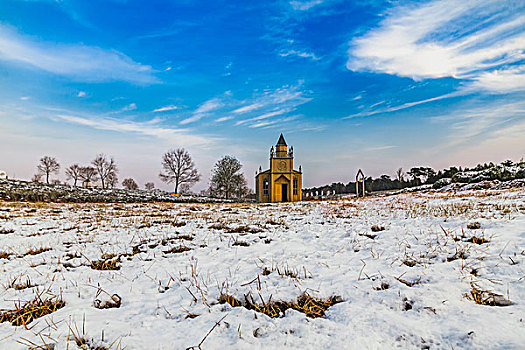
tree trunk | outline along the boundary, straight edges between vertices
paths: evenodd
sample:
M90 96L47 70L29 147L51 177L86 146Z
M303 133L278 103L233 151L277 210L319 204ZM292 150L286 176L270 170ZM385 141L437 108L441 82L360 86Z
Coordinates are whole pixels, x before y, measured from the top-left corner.
M49 184L49 172L46 172L46 183Z

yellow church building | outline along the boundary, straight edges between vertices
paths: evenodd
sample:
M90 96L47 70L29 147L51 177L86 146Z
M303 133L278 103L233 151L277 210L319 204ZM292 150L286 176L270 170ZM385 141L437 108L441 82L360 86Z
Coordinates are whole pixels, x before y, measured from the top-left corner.
M300 165L298 171L293 169L293 146L288 151L288 147L282 134L281 134L275 148L272 146L270 152L270 169L263 172L261 166L255 176L256 186L256 198L258 202L290 202L302 200L302 171Z

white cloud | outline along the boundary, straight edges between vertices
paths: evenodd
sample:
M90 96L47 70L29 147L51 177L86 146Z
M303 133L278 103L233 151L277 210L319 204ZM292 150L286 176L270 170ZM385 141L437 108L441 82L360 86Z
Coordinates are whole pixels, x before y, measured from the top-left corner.
M310 52L300 51L292 49L292 50L281 51L279 54L282 57L295 56L303 58L308 58L315 61L316 61L321 59L315 55L316 54Z
M167 106L161 107L153 110L154 113L170 111L176 110L180 108L179 106L173 105L169 105Z
M524 90L525 88L525 65L517 68L511 68L504 70L496 70L480 74L471 85L472 88L482 88L494 92L510 92Z
M86 92L82 91L79 91L77 95L77 97L84 97L86 96Z
M28 96L23 96L19 98L21 99L19 100L25 101L30 99L30 97Z
M183 125L198 121L199 120L208 115L212 112L224 106L220 98L216 97L206 101L202 104L193 112L192 116L181 121L180 124Z
M348 119L358 117L365 117L383 113L393 112L413 107L419 105L454 97L461 96L467 94L467 91L463 90L459 90L454 92L422 100L404 103L396 106L384 108L373 110L373 108L383 104L387 101L381 101L370 106L364 111L359 113L353 114L343 118L344 119Z
M391 145L385 145L383 146L378 146L365 148L364 151L374 152L377 151L382 151L394 148L398 147L397 146Z
M233 119L233 116L224 116L226 117L221 117L214 120L217 122L222 122Z
M130 103L129 105L125 106L120 110L124 112L129 111L133 111L137 109L137 107L136 103Z
M242 120L237 122L235 125L240 125L248 123L253 121L257 121L261 120L280 115L284 114L291 111L291 109L279 109L281 110L272 111L253 118Z
M472 80L474 87L495 92L508 92L509 82L512 90L524 90L522 62L525 57L525 20L523 3L503 0L488 2L472 0L464 0L460 2L453 0L436 0L428 3L397 7L390 11L377 27L351 41L347 69L357 71L370 71L420 79L450 77Z
M446 146L453 146L470 143L472 138L483 134L485 138L500 131L505 124L523 120L525 113L525 101L519 100L504 100L486 104L480 107L463 106L460 110L456 110L446 115L439 115L432 118L435 122L444 122L450 125L450 135ZM525 138L524 134L521 138Z
M223 104L219 98L213 98L209 100L200 105L195 112L195 114L197 114L208 113L217 109L223 106Z
M255 125L262 126L260 121L266 119L295 111L297 107L310 101L311 98L305 96L306 92L302 88L303 82L299 81L297 85L286 85L273 90L267 90L261 93L256 93L252 98L247 101L249 104L233 111L238 114L248 114L249 118L237 121L235 125ZM257 114L253 113L257 110Z
M308 0L304 1L294 0L295 1L290 1L289 3L292 8L297 11L306 11L314 7L323 3L323 0Z
M75 80L92 82L105 81L125 81L133 83L144 84L159 83L158 79L153 74L153 69L149 66L138 63L117 50L110 50L79 44L64 44L39 41L34 38L20 34L15 30L7 26L0 24L0 60L12 62L37 68L54 74L67 76Z
M259 103L254 103L252 104L238 108L237 109L233 111L233 113L240 114L246 113L260 108L264 106L263 104Z
M55 114L51 119L64 121L75 124L89 127L100 130L104 130L125 133L131 133L149 136L170 141L175 141L179 144L183 144L189 146L210 144L214 140L202 136L190 134L188 130L165 127L158 125L158 120L152 120L144 122L137 122L133 121L109 118L98 118L74 115L72 114Z

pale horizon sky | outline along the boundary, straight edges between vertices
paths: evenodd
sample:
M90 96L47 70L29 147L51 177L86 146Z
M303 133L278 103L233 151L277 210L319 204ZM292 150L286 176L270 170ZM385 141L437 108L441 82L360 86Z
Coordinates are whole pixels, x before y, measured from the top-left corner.
M197 192L207 186L213 164L225 154L239 158L251 189L256 169L268 167L268 151L282 133L295 151L295 168L302 164L305 187L352 181L360 167L367 176L393 175L398 167L430 166L437 170L454 166L470 167L484 162L519 161L525 154L525 3L513 1L436 0L414 1L275 0L262 2L161 0L151 1L127 0L5 0L0 3L0 168L13 177L30 180L41 156L55 156L62 166L59 178L65 180L64 169L75 162L86 166L99 152L114 157L119 167L119 182L130 176L142 186L151 180L158 188L171 189L158 179L163 152L182 147L190 152L203 179L192 188Z

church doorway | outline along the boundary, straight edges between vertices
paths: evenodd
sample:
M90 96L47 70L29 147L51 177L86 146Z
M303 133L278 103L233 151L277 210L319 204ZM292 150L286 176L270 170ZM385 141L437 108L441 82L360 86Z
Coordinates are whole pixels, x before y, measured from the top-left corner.
M288 185L286 184L282 184L281 187L281 194L282 202L287 202L288 200Z

